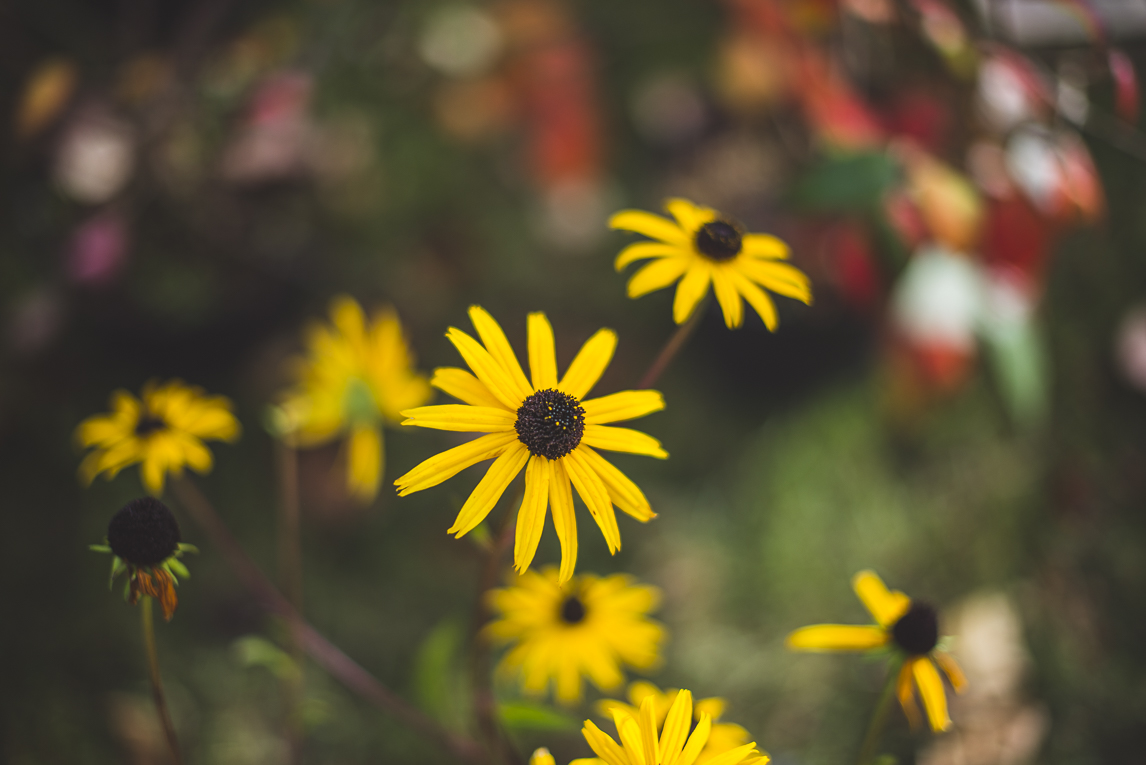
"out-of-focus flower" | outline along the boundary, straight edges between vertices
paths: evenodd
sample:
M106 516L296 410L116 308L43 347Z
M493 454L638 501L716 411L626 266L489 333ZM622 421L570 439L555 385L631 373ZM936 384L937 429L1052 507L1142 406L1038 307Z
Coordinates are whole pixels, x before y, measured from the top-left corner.
M612 359L617 340L615 332L602 328L586 342L562 377L558 380L553 329L543 312L528 316L528 356L532 377L527 379L499 324L483 309L472 305L468 313L483 343L452 326L446 333L474 374L458 368L436 368L431 384L467 404L431 406L402 411L405 425L488 434L429 458L395 481L401 497L437 485L471 465L493 458L494 462L464 504L448 532L460 537L479 525L523 467L526 471L523 501L517 516L514 567L524 573L535 556L549 504L562 552L559 582L567 582L574 573L578 544L571 485L576 489L603 533L611 554L620 549L621 539L612 505L644 523L656 516L640 488L594 450L601 449L668 458L659 441L643 433L606 424L642 417L665 408L661 393L651 390L625 391L593 399L585 399Z
M315 446L348 434L347 485L355 496L366 502L375 498L384 468L383 422L398 423L403 410L424 403L432 394L424 376L414 371L414 358L405 341L397 314L391 307L378 312L368 325L362 307L351 297L339 296L330 305L330 324L313 324L306 337L307 355L296 362L297 385L285 395L282 409L285 419L282 430L285 436L302 446Z
M655 709L655 699L651 696L645 698L635 716L624 709L615 709L613 715L621 743L619 744L590 721L586 719L582 732L593 751L608 765L693 765L697 763L711 733L712 724L710 715L703 711L699 716L699 722L690 730L693 718L691 691L680 690L665 717L663 727L658 737ZM763 765L770 759L755 748L755 741L723 753L707 761L708 765Z
M629 281L627 289L629 298L636 298L679 281L674 300L673 317L678 325L687 320L712 284L728 328L740 327L743 321L743 297L760 316L770 330L775 330L778 320L774 304L763 288L810 304L812 299L810 284L806 276L792 265L780 262L788 257L788 245L772 235L744 233L741 227L710 208L698 206L684 199L674 198L664 204L675 220L636 210L625 210L612 215L609 227L641 234L657 241L632 243L617 255L615 267L618 271L638 260L653 260L637 271Z
M712 724L709 737L696 761L696 765L705 765L725 753L743 746L749 742L750 736L747 730L736 724L719 722L727 704L724 698L712 697L695 701L692 717L697 723L705 713L710 717ZM644 681L630 683L628 690L629 704L614 699L605 699L597 702L596 707L599 714L608 719L613 719L613 710L618 709L635 718L639 717L639 710L645 699L651 697L654 701L653 709L655 722L658 728L662 726L671 707L678 694L678 689L669 688L663 691L651 683Z
M556 765L555 759L547 748L542 747L535 750L531 756L529 761L529 765Z
M1101 217L1105 204L1101 181L1085 144L1072 131L1060 130L1052 132L1036 125L1027 125L1013 132L1006 145L1006 165L1011 178L1043 215L1063 221L1078 219L1092 223Z
M189 571L179 559L184 552L198 552L194 546L182 543L180 529L169 508L154 497L145 497L129 502L114 515L109 524L104 545L91 545L90 549L99 552L108 552L114 555L109 580L109 588L120 573L128 573L123 597L134 606L142 595L159 599L166 620L170 621L177 606L175 587L178 582L177 576L189 578Z
M232 413L231 401L221 396L207 396L202 389L185 385L181 380L172 380L162 385L150 380L142 389L141 400L124 390L116 390L110 398L111 414L91 416L78 425L75 435L82 447L94 449L83 460L79 469L80 478L86 486L100 473L106 473L109 480L130 464L141 463L141 479L148 491L156 495L162 492L167 474L181 476L185 465L200 473L210 472L214 459L202 440L210 439L234 442L240 435L240 425Z
M597 688L608 691L619 687L624 678L621 665L646 670L660 664L666 629L647 615L659 605L660 593L656 587L636 583L630 576L619 574L603 578L584 574L562 584L555 567L546 567L539 572L529 571L516 578L510 586L492 590L487 595L489 605L498 617L484 628L483 636L500 644L513 644L498 665L498 671L506 675L520 674L522 689L533 696L543 694L552 681L556 699L564 704L573 704L582 698L583 678L588 678Z
M91 107L81 112L67 129L56 157L55 177L61 188L76 200L86 204L98 204L109 200L119 192L130 179L135 167L135 134L129 124L98 107Z
M1044 114L1050 101L1049 89L1044 80L1026 59L1010 51L996 51L987 57L979 67L977 97L980 112L989 124L1000 132L1006 131L1025 121L1035 119Z
M47 127L59 116L74 92L77 80L77 69L69 60L54 58L43 62L33 70L26 81L16 110L15 131L18 137L25 139L32 137Z
M984 214L981 196L966 177L927 153L908 143L897 145L896 152L906 168L909 190L932 237L950 249L969 253L980 238Z
M223 173L231 180L244 183L254 183L294 176L307 170L313 130L308 113L314 79L306 72L287 70L269 77L258 87L247 106L244 124L227 149L223 158Z
M937 732L947 730L951 725L944 686L937 667L942 669L957 692L961 692L966 684L962 671L951 656L939 648L939 633L937 612L930 605L912 600L902 592L889 590L874 571L867 570L857 573L852 581L853 589L877 623L872 626L861 626L826 624L805 627L791 633L785 642L790 649L802 651L872 651L892 648L903 658L896 684L897 696L912 726L919 724L919 714L914 699L913 683L918 690L932 730Z
M779 39L766 39L758 35L737 33L721 41L717 54L717 89L723 103L737 112L751 113L765 109L787 96L794 79L792 54Z
M454 77L475 76L487 70L500 54L503 44L503 35L496 19L475 5L467 4L454 4L443 7L432 15L419 41L418 50L423 61L443 73Z
M922 249L914 255L898 282L892 295L891 316L896 327L908 340L920 345L940 345L965 353L973 352L976 324L981 314L982 274L976 263L968 258L940 247L932 246Z
M97 214L83 223L74 233L68 247L66 259L66 270L71 279L81 284L100 285L112 279L124 264L128 243L129 230L122 214L115 210L108 210Z

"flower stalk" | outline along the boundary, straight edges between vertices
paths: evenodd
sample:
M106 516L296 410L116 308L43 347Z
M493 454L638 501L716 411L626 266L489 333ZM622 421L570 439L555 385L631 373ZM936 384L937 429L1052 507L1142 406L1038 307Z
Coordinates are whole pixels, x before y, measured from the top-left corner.
M887 677L874 711L857 758L857 765L868 765L874 760L886 723L900 668L902 661L893 659L888 666Z
M296 670L283 681L287 707L287 737L291 752L291 761L296 764L301 762L303 742L302 706L304 691L304 653L300 636L303 597L299 498L298 493L298 459L296 451L289 435L282 439L276 439L275 445L280 487L278 535L279 576L282 587L298 618L287 620L289 651Z
M693 312L689 319L684 323L678 326L652 364L642 377L637 387L641 389L651 388L659 379L662 374L682 348L700 322L707 301L703 301Z
M145 595L142 599L140 611L143 639L148 661L149 675L153 698L174 765L182 765L182 760L174 727L169 712L163 687L155 641L152 597Z

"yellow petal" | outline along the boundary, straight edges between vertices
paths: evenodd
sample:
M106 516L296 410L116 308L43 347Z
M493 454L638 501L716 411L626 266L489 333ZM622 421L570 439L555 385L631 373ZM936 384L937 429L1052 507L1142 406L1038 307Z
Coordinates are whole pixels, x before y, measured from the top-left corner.
M473 372L489 391L508 409L516 411L526 396L531 392L521 388L499 362L479 343L461 330L451 327L447 332L447 337L455 346Z
M737 765L756 749L756 742L751 742L719 754L705 761L705 765Z
M635 765L656 765L655 759L650 762L646 761L640 726L636 718L615 711L614 719L624 751L630 761Z
M583 345L557 386L559 390L580 399L584 399L599 379L610 362L617 344L617 336L611 329L600 329Z
M706 713L710 715L715 722L723 716L727 703L725 699L718 697L711 697L699 700L696 704L697 713Z
M692 247L690 235L673 222L663 217L639 210L623 210L610 217L608 224L610 228L635 232L659 241L688 248Z
M792 650L815 651L861 651L880 647L888 644L889 636L885 630L872 626L834 625L826 624L805 627L790 633L786 640L786 646Z
M874 571L865 570L856 574L852 580L853 589L876 621L882 627L888 627L898 620L910 607L911 601L903 592L890 591Z
M660 739L660 749L662 761L667 763L676 759L685 744L692 720L692 699L691 692L687 690L679 690L666 716Z
M774 332L778 325L777 311L771 298L759 287L737 272L731 271L730 276L737 290L759 315L769 330Z
M731 329L740 327L743 322L743 306L740 295L735 286L733 279L725 268L717 267L712 270L712 281L715 294L720 305L727 327Z
M947 676L951 683L953 688L956 693L962 693L968 684L965 676L959 665L951 655L943 651L937 651L932 652L932 657Z
M582 732L591 749L602 759L611 765L632 765L624 751L613 739L602 731L591 720L585 720Z
M687 199L679 198L670 198L664 202L665 209L674 217L683 230L693 235L705 224L717 219L718 215L714 209L696 205Z
M601 424L638 418L664 409L665 405L663 395L657 390L634 390L620 392L597 398L586 400L581 404L585 411L585 424Z
M435 405L415 408L403 411L401 415L407 419L400 423L404 426L413 426L450 431L465 432L484 432L489 433L515 430L516 415L502 407L489 407L466 405Z
M380 428L372 426L358 426L351 431L349 440L347 481L350 492L361 501L368 502L376 496L382 473L383 453L382 434Z
M528 348L532 385L535 390L551 389L557 387L557 370L554 337L551 325L544 313L537 312L528 314L527 321Z
M606 488L596 473L582 458L578 450L575 450L562 459L572 483L601 530L611 553L615 553L621 546L620 535L610 499Z
M939 674L933 663L925 657L921 657L913 664L913 675L921 697L931 728L935 732L941 732L950 728L951 722L948 712L946 694Z
M433 377L429 384L470 405L490 407L500 407L504 406L489 390L482 382L469 372L458 368L445 367L435 369Z
M693 731L680 755L672 765L693 765L700 754L709 737L711 726L711 718L706 714L702 714L696 727Z
M452 527L446 532L461 537L480 524L497 503L510 483L515 479L529 457L529 452L522 444L511 444L494 462L462 506Z
M787 259L789 255L789 248L787 244L775 236L764 234L750 234L742 236L742 252L750 256L765 259Z
M679 245L644 241L630 244L619 253L615 260L615 270L620 271L628 265L639 260L674 256L689 255L690 250Z
M469 442L440 453L424 461L395 481L401 497L436 485L455 475L462 470L481 461L499 456L508 445L517 441L516 433L511 431L506 433L495 433L482 436Z
M645 265L634 274L627 284L627 296L634 299L668 286L682 277L691 263L691 259L687 257L666 257Z
M578 540L571 484L562 460L549 461L550 472L550 505L555 528L561 547L561 563L558 578L559 585L572 579L578 554Z
M521 506L518 513L515 536L514 567L520 573L525 573L533 559L543 530L548 499L550 471L545 457L531 456L526 467L525 491Z
M757 261L749 259L739 259L734 266L751 280L773 292L796 299L808 304L812 303L812 295L810 282L806 275L791 265L784 263Z
M921 723L919 712L915 702L912 677L912 667L919 657L906 659L901 666L896 680L896 695L912 730L917 729Z
M582 443L595 448L645 455L664 459L669 456L658 440L644 433L626 428L603 425L586 425L583 432Z
M150 450L143 459L141 467L141 475L143 483L148 492L155 496L161 495L164 487L166 470L164 460L156 450Z
M639 710L638 721L643 752L645 762L654 765L660 762L656 722L655 717L655 698L647 697L642 703Z
M697 259L692 264L679 283L674 297L673 314L675 323L682 324L690 317L697 305L707 292L710 280L710 266L704 261Z
M606 487L611 501L624 512L643 523L656 517L656 513L652 511L650 503L638 486L607 460L583 443L577 450L589 467L599 476Z
M547 748L542 747L535 750L529 760L529 765L556 765L555 759Z
M532 392L528 381L502 329L489 313L479 306L474 305L469 308L469 316L485 347L509 375L522 399Z

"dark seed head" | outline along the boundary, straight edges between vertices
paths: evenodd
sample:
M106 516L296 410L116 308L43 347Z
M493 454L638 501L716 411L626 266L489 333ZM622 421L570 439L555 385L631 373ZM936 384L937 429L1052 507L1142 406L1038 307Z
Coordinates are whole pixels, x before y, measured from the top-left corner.
M570 453L580 443L584 429L584 410L577 398L554 389L543 389L527 397L517 411L515 429L519 439L534 456L543 456L551 460L556 460Z
M135 429L135 435L139 437L145 437L157 431L165 429L167 426L166 422L161 418L144 412L138 419Z
M114 553L124 561L139 566L154 566L162 562L175 553L181 540L180 530L172 513L166 505L153 497L145 497L131 501L114 515L109 524L107 535L108 543Z
M580 623L585 618L586 612L584 605L580 599L575 595L570 595L562 604L560 611L560 616L563 622L571 625Z
M937 614L934 608L924 603L913 602L910 608L892 627L892 636L895 643L909 655L922 655L930 652L937 646L939 635Z
M698 250L709 259L720 262L732 259L740 253L742 245L742 235L736 226L726 221L717 220L705 224L698 230L695 236L695 243Z

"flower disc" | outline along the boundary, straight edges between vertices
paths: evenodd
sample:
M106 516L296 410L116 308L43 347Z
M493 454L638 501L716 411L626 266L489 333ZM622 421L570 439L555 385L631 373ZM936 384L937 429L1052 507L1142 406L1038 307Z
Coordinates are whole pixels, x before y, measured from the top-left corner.
M114 554L128 563L140 566L155 566L172 556L177 550L182 537L176 520L168 507L154 497L144 497L131 501L115 514L109 523L107 535L108 543Z
M576 397L548 387L527 397L517 411L515 429L519 439L534 456L543 456L551 460L556 460L572 452L580 443L585 428L585 411Z
M910 655L924 655L932 651L938 643L939 636L937 615L935 609L927 604L915 602L910 608L891 628L892 636L897 645Z

